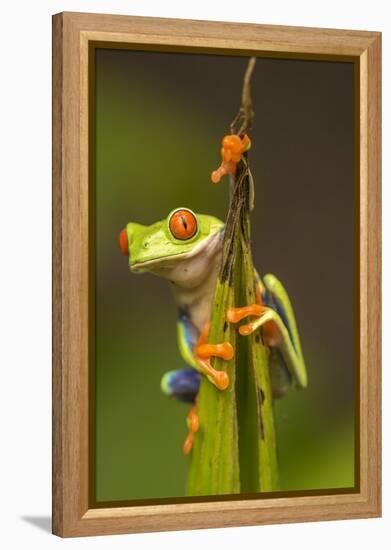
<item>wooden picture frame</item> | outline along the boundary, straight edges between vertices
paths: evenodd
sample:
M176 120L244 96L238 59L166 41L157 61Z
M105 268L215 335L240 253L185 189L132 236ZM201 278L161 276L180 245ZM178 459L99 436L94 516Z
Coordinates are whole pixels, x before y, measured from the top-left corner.
M73 13L61 13L53 17L53 533L62 537L267 524L274 523L376 517L381 514L381 320L381 253L380 249L381 211L381 34L376 32L288 27ZM359 256L360 315L359 326L360 342L359 389L357 393L359 481L356 491L340 494L280 495L264 498L100 508L90 506L89 487L93 481L89 469L89 367L91 360L89 344L91 280L89 266L89 246L91 219L89 204L91 193L89 182L89 87L91 44L108 42L153 49L179 49L189 47L207 51L236 52L273 57L328 59L345 58L356 63L359 94L359 136L358 141L360 193L359 208L360 223Z

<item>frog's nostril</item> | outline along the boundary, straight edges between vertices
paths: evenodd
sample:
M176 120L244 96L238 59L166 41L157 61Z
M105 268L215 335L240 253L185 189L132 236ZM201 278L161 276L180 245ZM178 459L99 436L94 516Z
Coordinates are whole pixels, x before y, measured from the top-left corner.
M129 246L127 232L126 228L125 228L120 232L119 239L119 245L122 252L124 254L129 257Z

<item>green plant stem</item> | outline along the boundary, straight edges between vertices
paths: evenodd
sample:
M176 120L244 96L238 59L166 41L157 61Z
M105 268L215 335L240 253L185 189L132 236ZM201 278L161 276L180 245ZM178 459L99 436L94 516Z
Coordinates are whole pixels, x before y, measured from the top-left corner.
M232 342L235 352L233 359L228 362L218 358L213 359L213 368L226 370L230 379L229 387L224 391L219 390L203 377L197 403L200 427L196 435L190 461L188 481L188 494L192 496L266 492L278 489L278 471L271 388L269 375L268 354L263 344L261 330L249 336L241 336L237 331L237 327L226 320L226 314L229 307L239 307L256 302L255 279L250 243L250 213L253 201L252 179L246 154L239 164L232 184L230 205L225 230L222 262L215 293L209 339L210 343ZM253 114L249 86L255 62L253 57L249 63L244 80L241 109L231 126L231 131L245 132L252 122Z

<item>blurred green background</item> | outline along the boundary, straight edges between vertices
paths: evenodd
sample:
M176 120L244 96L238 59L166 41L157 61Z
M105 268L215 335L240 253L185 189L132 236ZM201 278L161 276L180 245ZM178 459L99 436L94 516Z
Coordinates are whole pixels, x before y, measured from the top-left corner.
M213 187L209 174L220 164L220 142L239 106L242 80L246 64L244 57L97 49L96 54L96 496L97 502L184 496L188 459L181 453L186 430L185 417L189 407L161 395L159 384L163 372L183 366L176 344L176 309L167 283L150 274L132 275L118 247L118 233L130 221L150 224L165 217L174 207L184 206L225 219L228 199L227 181ZM293 300L309 374L309 388L305 391L293 390L275 405L282 491L352 487L354 483L354 432L356 281L355 275L354 68L350 63L272 59L258 59L252 84L255 119L252 137L251 161L256 187L256 205L252 222L254 262L261 273L272 272L282 280Z

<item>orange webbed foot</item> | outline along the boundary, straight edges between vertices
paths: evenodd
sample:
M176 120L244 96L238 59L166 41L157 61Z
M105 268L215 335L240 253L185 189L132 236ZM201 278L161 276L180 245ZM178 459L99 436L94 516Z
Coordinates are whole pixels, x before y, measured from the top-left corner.
M210 325L208 322L204 328L194 349L194 354L197 364L201 367L202 371L217 388L224 391L229 385L229 375L224 371L218 371L211 366L210 359L212 357L219 357L225 360L229 360L233 358L234 352L232 345L228 342L224 342L220 344L208 344L207 342Z
M227 310L227 320L231 323L237 323L246 317L251 316L261 317L267 310L267 308L260 304L252 304L247 306L241 307L232 307ZM247 324L243 325L239 327L239 333L242 335L249 335L256 330L257 326L256 320Z
M219 168L212 172L211 179L213 183L218 183L224 175L235 174L236 172L237 165L240 161L242 157L242 154L250 148L251 144L249 137L245 134L241 136L232 133L231 135L227 135L223 138L221 152L222 162Z

